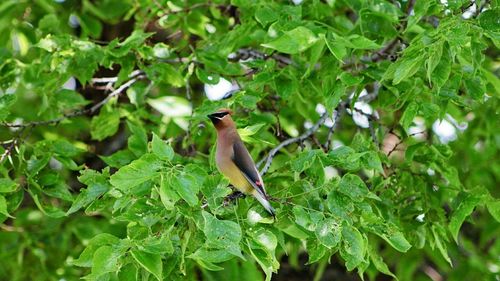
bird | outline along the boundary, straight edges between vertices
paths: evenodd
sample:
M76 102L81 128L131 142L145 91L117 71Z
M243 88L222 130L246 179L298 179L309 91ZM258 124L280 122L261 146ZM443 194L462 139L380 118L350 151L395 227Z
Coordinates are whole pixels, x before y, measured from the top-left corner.
M254 162L239 135L235 124L231 116L233 111L223 108L207 116L211 121L216 129L217 133L216 156L216 164L218 169L229 181L234 187L244 194L249 194L256 198L261 205L274 217L277 215L269 201L269 197L266 193L264 183L261 176L258 171Z

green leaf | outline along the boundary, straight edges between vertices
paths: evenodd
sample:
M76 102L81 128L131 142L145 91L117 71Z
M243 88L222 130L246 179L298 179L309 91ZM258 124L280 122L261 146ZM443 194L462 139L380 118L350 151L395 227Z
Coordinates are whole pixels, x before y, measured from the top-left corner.
M210 270L222 270L223 268L210 264L213 263L219 263L230 260L235 256L227 251L223 250L211 250L204 248L200 248L195 252L187 257L195 260L201 265L206 268Z
M162 257L158 254L153 254L142 251L136 250L131 250L130 252L132 256L141 266L142 267L155 276L157 280L162 281L163 279L163 266L161 258Z
M145 239L137 243L137 246L139 250L152 254L171 254L175 251L174 250L172 243L168 236L164 235L163 235L159 237L153 236L155 237L148 237Z
M296 172L301 172L310 168L315 160L318 153L318 151L316 150L308 150L310 151L305 151L300 153L297 157L298 158L294 159L291 165L292 170Z
M49 162L51 157L52 156L48 154L44 154L41 158L37 158L33 155L27 162L27 168L29 175L33 176L37 175L39 171L41 171Z
M116 46L111 45L108 51L114 56L119 57L121 57L127 55L130 51L131 50L137 48L142 45L147 38L153 35L153 33L145 33L141 30L134 30L130 36L128 37L122 42L118 44L118 48L114 49Z
M444 228L440 225L436 224L431 227L431 229L435 244L437 247L442 256L450 265L450 266L454 266L453 265L447 251L446 244L446 236Z
M373 170L380 172L378 173L383 173L383 169L381 161L379 155L374 151L368 151L364 153L363 153L362 157L363 165L365 169L375 169Z
M464 79L463 82L469 96L474 99L478 100L482 98L486 92L485 86L482 80L478 77L473 77L475 78Z
M376 234L383 238L383 239L389 243L392 247L400 252L406 252L411 248L411 244L407 241L402 232L398 230L395 226L388 225L384 225L385 229L380 232L376 232Z
M191 115L192 109L189 101L184 98L176 96L166 96L155 99L148 99L147 103L164 116L172 118L183 117L187 117Z
M153 153L161 159L164 160L172 160L174 156L174 152L171 146L169 145L154 133L153 134L152 145L152 149Z
M133 161L136 157L135 156L130 150L126 149L124 149L116 152L109 156L99 156L105 163L112 167L119 168L128 164Z
M18 187L18 184L14 181L9 178L1 178L0 181L0 193L8 193L16 191Z
M120 122L120 114L118 110L111 108L106 109L106 107L100 111L99 115L92 118L91 125L91 133L92 139L101 141L106 138L115 134L118 130Z
M394 85L398 84L404 80L414 75L418 70L421 66L423 62L424 56L420 55L420 56L409 58L404 58L396 64L397 66L394 71L393 80Z
M84 14L78 17L79 21L79 22L85 34L89 35L94 38L99 38L102 32L102 25L99 21L99 20L90 15L86 14Z
M427 77L428 81L432 82L432 75L431 75L434 71L439 63L440 63L443 50L444 41L442 39L434 44L433 44L429 50L429 54L427 59L425 63L427 70Z
M369 194L369 190L359 176L352 174L345 174L342 178L339 184L338 191L348 196L354 201L359 202L363 200Z
M114 174L110 177L110 183L115 187L126 192L131 189L147 181L152 179L158 175L158 170L162 167L162 163L155 155L151 154L145 154L140 158L132 162L128 165L121 168Z
M328 48L335 58L341 62L343 62L343 58L347 55L347 49L346 47L351 43L349 42L345 42L345 39L342 38L338 39L339 37L336 35L332 33L328 33L327 35L323 37Z
M4 196L2 195L0 195L0 214L6 216L10 218L14 218L8 213L7 206L7 202Z
M247 141L251 139L249 137L256 134L260 129L266 125L267 124L262 123L258 123L260 124L257 124L238 129L238 133L242 139L242 140L246 142Z
M265 229L260 228L249 232L253 240L247 242L249 246L250 252L257 261L263 270L266 274L266 279L270 279L272 272L276 272L279 267L279 263L277 259L275 254L275 250L277 246L277 239L275 235L270 231Z
M89 169L82 171L78 179L83 184L87 185L87 189L80 189L80 192L70 208L66 213L67 215L71 214L88 205L109 190L111 186L109 185L107 176L109 176L108 172L106 171L102 174L96 171Z
M215 73L210 73L210 74L202 68L200 67L196 67L195 72L196 75L200 81L206 84L214 85L220 82L220 75Z
M499 222L500 222L500 200L495 199L491 199L491 201L488 201L486 204L488 210L491 215Z
M476 206L480 203L481 199L475 195L469 194L462 194L457 197L457 201L459 201L454 204L458 204L451 216L450 222L448 226L454 239L458 244L458 235L460 228L465 220L472 212Z
M106 233L100 233L93 237L88 243L86 247L80 255L78 259L74 260L71 264L81 267L92 267L92 261L94 254L101 246L108 245L114 245L119 243L120 239L113 235Z
M119 259L122 253L114 247L110 246L102 246L96 250L93 256L92 263L92 276L97 277L101 276L107 273L113 272L117 272L122 264L119 263Z
M328 218L330 219L326 219L318 224L315 231L316 236L321 243L326 247L330 249L337 247L340 242L341 238L342 226L338 224L335 220Z
M500 28L498 22L499 17L500 19L500 8L496 7L496 8L492 9L482 12L481 13L479 17L479 22L480 26L486 30L494 32L499 32Z
M206 237L206 245L213 248L224 249L234 255L243 258L239 245L239 243L242 237L241 227L236 223L232 221L226 220L219 220L212 215L207 212L202 211L202 215L204 219L205 224L204 225L203 231Z
M337 108L346 92L346 86L340 81L336 81L331 89L326 89L325 93L324 91L325 102L326 107L329 112L336 108Z
M364 259L367 249L366 240L358 230L354 227L350 225L344 225L342 229L342 236L343 238L342 243L342 247L340 251L341 256L344 258L346 267L349 272L366 260Z
M5 94L0 96L0 121L2 121L9 116L10 112L9 108L14 104L17 98L15 97L17 96L12 94L10 95Z
M273 9L268 6L263 6L256 9L255 14L255 19L264 27L265 27L269 24L277 20L278 20L278 15Z
M182 87L184 84L184 79L181 74L180 70L176 69L171 65L166 63L156 63L151 65L144 69L147 75L151 80L166 83L171 85L175 87Z
M439 89L440 88L446 83L450 75L452 62L451 55L446 45L438 65L436 67L432 73L431 78L433 85L434 86Z
M88 101L85 100L82 95L75 91L66 89L62 89L56 93L55 98L57 99L57 103L58 107L62 110L66 110L80 106L82 106L88 104Z
M383 273L392 277L396 280L398 280L398 278L392 273L387 265L383 260L381 256L378 254L376 249L372 246L368 245L368 251L370 259L377 270Z
M340 79L345 86L350 87L359 85L363 81L363 77L361 76L355 76L348 72L342 72L340 76Z
M319 242L318 244L316 239L310 239L312 240L307 240L307 252L309 257L308 260L307 264L311 264L316 263L325 257L325 256L328 252L328 248L327 248L320 243Z
M131 152L132 151L138 158L147 152L147 135L145 129L131 122L127 121L127 125L129 128L132 134L129 138L128 141L128 146Z
M288 54L296 54L304 51L311 47L318 39L314 33L309 29L303 26L300 26L292 30L287 31L281 36L277 39L268 43L260 44L264 47L274 49L280 52Z
M381 47L380 45L373 41L363 36L362 36L356 34L349 36L349 39L351 43L350 47L354 48L355 49L380 49Z
M404 112L399 122L406 132L409 132L409 128L413 123L414 118L416 117L419 109L419 105L415 102L410 102L412 103L409 103Z
M199 184L194 176L190 174L186 173L182 173L174 177L171 181L171 189L176 190L180 197L185 201L191 206L193 207L198 205L198 199L197 194L199 190Z

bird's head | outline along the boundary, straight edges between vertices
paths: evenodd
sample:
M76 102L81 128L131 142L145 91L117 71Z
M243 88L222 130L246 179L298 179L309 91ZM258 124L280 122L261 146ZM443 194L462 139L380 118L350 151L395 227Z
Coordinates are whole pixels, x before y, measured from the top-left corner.
M231 117L232 111L228 109L223 108L211 114L207 115L207 116L218 130L228 127L234 124Z

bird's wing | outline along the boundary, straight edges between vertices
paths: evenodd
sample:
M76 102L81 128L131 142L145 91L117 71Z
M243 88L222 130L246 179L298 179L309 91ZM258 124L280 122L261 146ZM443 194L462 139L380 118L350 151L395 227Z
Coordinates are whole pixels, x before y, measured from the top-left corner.
M233 145L233 155L232 159L235 164L252 186L265 198L267 197L263 181L248 151L244 145L242 141L236 141Z

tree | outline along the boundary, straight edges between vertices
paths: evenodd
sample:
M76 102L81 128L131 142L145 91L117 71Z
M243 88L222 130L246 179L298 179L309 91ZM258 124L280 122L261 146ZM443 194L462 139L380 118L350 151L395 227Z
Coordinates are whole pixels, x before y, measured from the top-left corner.
M402 280L492 280L499 277L500 233L500 183L498 101L500 84L498 76L499 1L384 1L380 0L332 1L219 1L109 0L23 1L7 0L0 3L0 248L0 280L77 280L82 277L92 280L231 280L292 279L290 273L316 280L342 276L375 280L391 278ZM205 116L223 107L233 108L240 132L260 168L278 214L274 221L252 197L231 202L225 199L232 191L214 166L215 131Z

